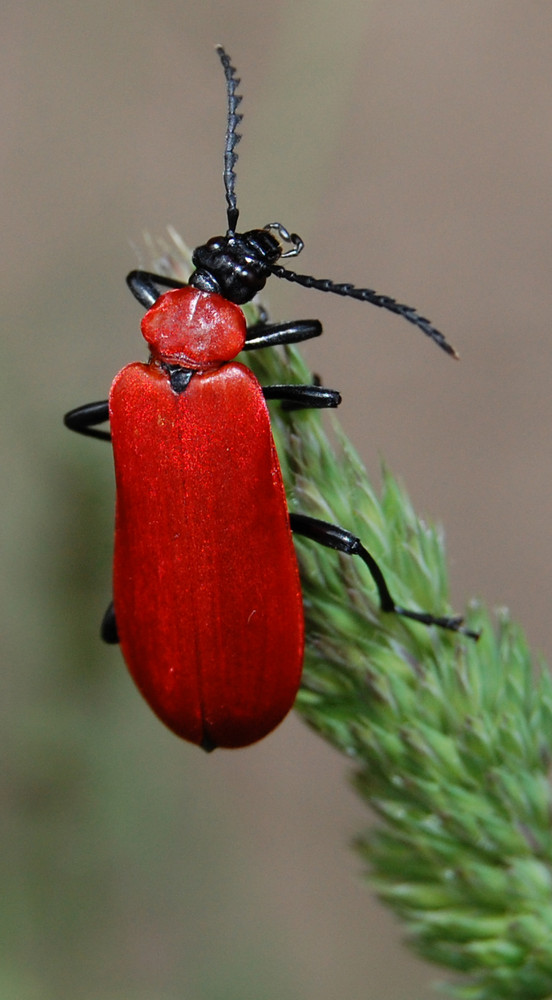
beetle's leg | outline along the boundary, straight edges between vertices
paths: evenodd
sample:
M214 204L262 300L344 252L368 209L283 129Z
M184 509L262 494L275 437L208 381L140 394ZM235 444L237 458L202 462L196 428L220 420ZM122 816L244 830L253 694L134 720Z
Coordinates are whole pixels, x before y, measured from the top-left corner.
M84 435L110 441L111 437L109 432L96 429L94 425L109 420L108 400L83 405L68 412L64 418L64 423L68 428ZM104 616L101 627L101 636L105 642L115 644L119 642L113 605L111 602Z
M250 350L285 344L297 343L322 335L322 324L317 320L299 320L280 324L270 324L263 321L248 327L244 350Z
M108 401L104 400L83 405L68 412L64 417L64 422L65 426L74 431L84 435L94 437L103 440L111 441L111 437L110 432L96 429L95 425L103 422L109 420L109 414Z
M289 410L304 409L311 408L315 409L328 408L335 408L340 405L342 400L339 392L317 384L310 385L292 384L274 385L262 387L264 397L268 400L280 400L284 403L282 408Z
M119 644L119 638L113 603L112 601L107 608L102 620L100 631L100 634L103 641L109 644Z
M478 633L462 627L463 618L459 616L448 616L438 617L426 612L419 612L406 609L396 604L391 595L381 569L375 559L365 548L359 538L339 526L302 514L290 513L290 524L292 531L330 548L346 554L359 556L368 568L376 585L382 611L399 615L427 625L434 625L456 632L460 632L473 639L480 638Z
M186 287L186 283L180 282L175 279L165 276L142 270L133 270L128 275L126 279L127 284L135 297L146 309L150 309L155 303L162 293L156 286L160 286L171 289Z

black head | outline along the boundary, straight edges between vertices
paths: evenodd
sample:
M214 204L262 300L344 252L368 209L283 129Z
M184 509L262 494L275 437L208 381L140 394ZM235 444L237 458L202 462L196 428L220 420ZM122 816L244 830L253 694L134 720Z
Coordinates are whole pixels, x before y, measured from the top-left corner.
M192 259L196 269L190 280L193 285L203 290L217 292L234 303L241 304L248 302L264 287L267 279L270 275L270 265L276 263L281 255L278 241L267 231L260 229L241 234L233 233L212 238L194 251Z
M267 278L272 274L272 268L280 258L298 254L304 244L296 234L290 234L278 223L272 223L263 228L240 233L230 231L224 236L214 237L194 251L192 259L196 269L189 282L202 290L216 292L236 304L242 304L251 300L265 285ZM272 234L276 229L278 237ZM291 244L286 250L286 244Z

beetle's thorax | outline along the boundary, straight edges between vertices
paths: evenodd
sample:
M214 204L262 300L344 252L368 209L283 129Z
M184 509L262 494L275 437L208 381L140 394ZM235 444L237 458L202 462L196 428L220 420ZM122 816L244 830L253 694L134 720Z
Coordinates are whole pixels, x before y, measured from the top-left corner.
M243 349L246 335L245 318L240 308L219 294L207 292L190 285L170 291L162 295L143 317L141 327L143 335L149 345L153 359L167 365L179 365L194 371L208 370L233 359Z

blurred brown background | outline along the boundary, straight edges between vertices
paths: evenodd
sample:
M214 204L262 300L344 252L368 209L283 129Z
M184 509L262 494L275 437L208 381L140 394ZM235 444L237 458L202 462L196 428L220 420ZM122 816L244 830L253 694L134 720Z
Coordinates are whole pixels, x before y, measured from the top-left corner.
M377 479L380 455L405 482L418 510L446 524L455 608L476 594L492 605L508 604L538 650L551 654L549 603L552 578L551 218L552 4L540 2L341 1L175 0L82 4L61 0L7 0L1 18L3 398L3 630L1 723L4 736L0 1000L343 1000L428 997L437 972L411 959L400 943L401 932L363 885L348 841L369 821L346 784L347 764L291 717L270 739L250 750L207 757L166 733L136 695L116 651L100 646L96 630L109 594L112 494L109 449L62 431L63 411L106 395L112 376L125 362L143 357L138 309L123 283L146 229L158 235L172 222L193 245L225 228L221 167L225 106L223 77L212 46L223 41L243 77L244 119L237 192L245 228L279 219L307 241L298 270L375 287L418 307L444 330L463 357L456 365L406 324L376 309L273 283L268 296L274 318L320 316L327 336L308 348L312 366L344 394L342 421Z

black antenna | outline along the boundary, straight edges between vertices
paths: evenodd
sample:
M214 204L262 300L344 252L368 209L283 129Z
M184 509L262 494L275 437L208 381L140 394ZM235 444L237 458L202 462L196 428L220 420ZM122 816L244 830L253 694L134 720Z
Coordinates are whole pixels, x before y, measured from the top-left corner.
M458 354L442 333L412 307L398 302L394 299L368 288L358 288L350 283L337 283L327 279L318 279L312 276L298 274L275 263L262 262L274 275L307 288L328 292L370 303L400 316L421 330L451 357L458 358ZM215 47L224 69L227 89L227 125L224 156L224 183L227 205L228 237L234 238L239 215L235 191L236 174L234 169L238 158L235 148L242 136L236 129L244 117L236 111L243 97L235 92L240 81L228 55L220 44ZM279 257L296 256L304 246L302 240L295 234L290 235L280 223L272 223L264 227L269 231L274 229L285 245L290 244L290 248L284 252L280 251ZM248 236L256 236L260 231L255 230L250 234L242 234L242 243L249 254L259 252L255 239L251 245L246 241ZM240 298L241 303L247 299Z
M279 265L270 265L271 272L276 276L305 287L327 292L368 302L392 312L402 317L420 329L448 354L458 360L459 356L454 348L440 331L433 326L428 319L422 316L412 307L399 303L392 298L367 288L359 288L349 283L336 283L328 279L318 279L311 276L298 274Z
M235 192L235 183L236 177L234 169L238 156L234 150L242 136L236 130L243 117L241 114L237 113L237 109L242 100L242 96L236 93L236 87L240 84L240 79L236 77L236 69L232 66L230 58L222 46L217 44L216 49L222 64L226 78L227 90L227 125L224 158L224 170L223 174L227 205L228 232L232 235L235 231L239 214Z

